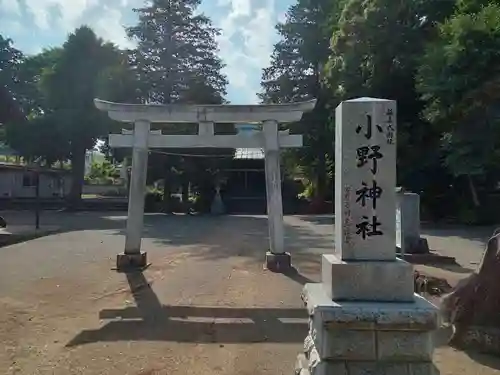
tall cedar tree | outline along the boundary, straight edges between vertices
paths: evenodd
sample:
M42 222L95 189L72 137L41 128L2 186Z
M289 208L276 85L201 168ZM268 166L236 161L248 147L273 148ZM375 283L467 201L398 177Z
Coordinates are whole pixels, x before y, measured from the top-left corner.
M329 39L332 32L329 21L332 4L332 0L299 0L296 4L290 7L287 13L285 22L277 24L276 29L280 37L279 42L275 44L271 59L271 65L263 71L261 84L264 91L259 95L263 103L281 103L308 100L314 98L319 101L313 112L305 115L301 121L292 125L292 131L299 131L305 135L305 147L301 149L287 152L287 157L292 163L302 166L305 173L314 183L315 195L318 200L324 200L327 189L327 162L332 160L332 151L333 136L330 126L327 94L321 84L321 71L329 56Z
M218 48L216 38L220 32L212 24L210 18L196 12L202 0L153 0L151 5L134 10L139 16L138 25L127 29L128 35L138 43L137 49L131 51L130 62L139 77L141 98L144 103L151 102L166 104L182 103L193 104L223 104L226 92L227 80L222 71L224 66L221 59L217 56ZM218 169L211 164L221 164L202 158L187 158L180 156L164 155L156 153L152 155L150 165L151 175L160 177L160 172L164 180L164 193L165 203L168 203L172 170L180 171L184 195L186 197L188 181L203 186L206 181L194 181L196 176L205 175L208 168ZM184 154L220 154L224 152L230 155L233 150L208 150L162 149L161 152ZM179 133L187 133L189 126L178 125L170 132Z
M131 52L131 65L135 67L137 73L140 77L141 91L143 101L167 104L183 102L214 104L222 103L227 83L225 76L221 72L224 66L217 54L218 47L215 39L219 34L219 30L213 27L209 18L202 14L194 14L202 0L153 0L152 5L134 10L139 16L139 23L135 26L127 29L128 36L138 42L138 47Z

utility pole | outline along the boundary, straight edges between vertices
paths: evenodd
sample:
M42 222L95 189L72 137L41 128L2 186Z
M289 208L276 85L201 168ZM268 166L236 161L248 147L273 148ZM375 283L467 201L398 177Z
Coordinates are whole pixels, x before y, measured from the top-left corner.
M35 180L36 185L35 204L35 222L36 230L40 229L40 170L38 166L36 170L35 176L36 182Z

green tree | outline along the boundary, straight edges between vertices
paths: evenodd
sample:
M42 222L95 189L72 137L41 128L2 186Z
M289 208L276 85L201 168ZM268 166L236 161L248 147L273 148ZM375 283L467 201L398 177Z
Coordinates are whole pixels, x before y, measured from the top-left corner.
M4 128L7 143L28 161L44 162L48 167L56 161L65 161L69 156L67 143L59 130L52 114L52 110L45 99L40 86L40 81L45 70L50 69L60 56L61 48L54 48L33 56L28 56L23 58L17 69L18 84L16 86L16 93L17 101L22 108L23 112L27 114L26 118L6 123Z
M68 160L69 156L69 145L65 136L59 127L57 120L52 113L42 114L31 113L28 117L26 121L14 122L8 123L5 128L5 134L7 143L21 155L27 162L36 162L48 166L52 166L55 162Z
M88 183L93 184L101 185L112 184L119 178L120 174L115 165L108 160L104 160L102 161L96 161L92 162L89 173L85 178Z
M433 39L436 32L436 24L451 14L455 5L455 0L437 2L406 0L399 1L385 0L349 0L345 5L336 30L333 34L331 46L331 54L326 70L326 75L333 97L344 100L364 96L394 99L398 101L398 180L400 184L418 191L436 182L425 177L432 168L440 164L438 154L431 151L438 148L440 134L419 116L424 105L415 89L415 73L427 42ZM423 154L422 149L430 150Z
M227 83L226 77L220 72L224 66L221 60L217 55L217 48L216 37L220 34L219 30L213 27L209 18L202 14L195 14L196 10L202 0L153 0L151 5L133 10L139 15L139 23L135 26L127 29L128 36L138 42L138 47L131 52L131 64L139 76L141 96L144 102L153 102L165 104L187 101L209 103L222 103Z
M216 38L219 34L219 30L213 27L209 18L196 12L201 0L153 0L151 4L135 10L139 17L138 24L127 29L129 37L137 42L137 48L130 53L130 63L138 77L140 97L143 103L152 103L173 104L177 103L194 104L223 104L227 81L222 73L223 63L217 55L218 49ZM168 203L170 183L172 179L172 171L176 171L185 177L183 186L187 186L185 180L201 174L200 171L207 171L201 158L187 158L183 156L177 157L153 152L150 162L150 171L159 177L156 172L160 172L164 180L164 198ZM225 152L222 150L187 150L175 149L171 150L161 149L162 152L172 154L207 154ZM186 134L191 126L178 124L168 131Z
M23 58L22 52L13 47L11 39L7 39L0 35L0 124L4 124L13 121L24 121L25 117L21 109L19 93L17 89L20 81L18 71Z
M308 100L314 98L318 100L318 104L313 112L306 114L300 122L291 126L292 132L300 132L304 134L305 141L302 149L286 151L287 164L299 164L313 182L317 200L324 200L327 188L327 163L333 159L332 151L333 136L328 105L330 95L321 84L321 76L322 70L329 57L329 41L334 23L330 22L334 16L332 8L338 8L342 1L334 2L330 0L298 0L296 4L290 7L286 15L286 20L275 27L281 39L275 45L271 60L271 65L264 69L262 76L262 84L263 91L259 96L264 103L281 103Z
M487 187L498 180L500 156L500 123L498 119L499 112L497 103L500 97L500 72L497 67L500 56L500 5L495 2L485 6L484 2L461 1L456 14L441 25L437 39L428 45L418 72L418 89L426 103L425 117L442 132L441 149L442 160L450 172L469 189L471 201L476 208L481 204L476 185Z
M72 167L72 184L68 202L70 208L76 208L80 202L84 175L85 153L87 149L93 148L98 138L108 134L110 122L105 114L96 109L93 102L94 98L99 97L100 81L107 71L121 63L122 56L115 46L100 39L95 34L89 27L83 26L70 35L64 44L59 56L53 65L44 70L40 81L40 85L48 111L43 114L49 117L58 130L61 137L68 146Z

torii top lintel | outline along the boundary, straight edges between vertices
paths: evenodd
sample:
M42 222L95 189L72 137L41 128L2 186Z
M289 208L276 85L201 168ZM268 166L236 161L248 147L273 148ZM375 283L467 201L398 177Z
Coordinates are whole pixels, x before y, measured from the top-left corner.
M151 104L128 104L116 103L95 99L94 102L96 107L100 110L108 112L110 118L118 121L125 122L148 121L152 123L158 122L163 123L198 123L202 122L225 123L260 123L269 120L273 120L279 123L286 123L298 121L302 118L303 113L313 110L316 104L316 99L308 101L284 104L234 105L193 105L173 104L169 105Z

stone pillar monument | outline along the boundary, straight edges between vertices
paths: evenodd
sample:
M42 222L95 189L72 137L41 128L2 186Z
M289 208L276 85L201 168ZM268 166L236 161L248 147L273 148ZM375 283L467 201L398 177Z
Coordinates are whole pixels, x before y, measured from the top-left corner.
M322 258L322 282L318 284L305 284L303 298L310 316L310 330L305 342L305 354L298 357L297 374L334 375L374 374L379 375L425 375L434 373L432 333L437 326L437 308L428 301L414 293L413 269L410 264L396 258L395 222L396 194L396 105L395 101L367 98L360 98L341 103L336 110L335 195L335 249L333 254L325 254Z
M398 250L401 254L425 254L430 252L427 240L420 235L420 196L415 193L403 191L397 192L396 219L396 243Z
M133 136L132 172L130 178L128 216L126 229L125 252L117 255L117 269L125 269L131 267L145 267L147 262L147 254L141 251L141 245L143 228L145 199L144 197L146 186L148 158L148 139L150 132L150 121L136 121L134 125Z

